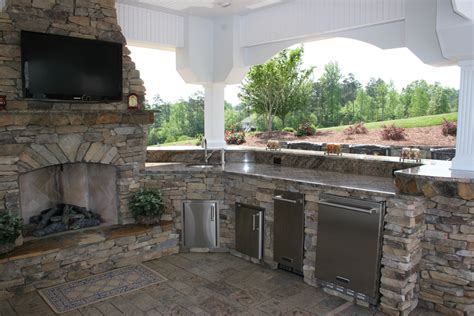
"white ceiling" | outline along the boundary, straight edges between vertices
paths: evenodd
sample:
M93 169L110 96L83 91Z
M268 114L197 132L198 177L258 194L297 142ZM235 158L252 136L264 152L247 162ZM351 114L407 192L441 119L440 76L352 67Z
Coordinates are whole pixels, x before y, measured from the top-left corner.
M222 16L237 15L242 15L258 9L274 5L292 1L294 0L132 0L119 1L133 5L137 5L152 8L169 10L181 14L198 16L210 18Z

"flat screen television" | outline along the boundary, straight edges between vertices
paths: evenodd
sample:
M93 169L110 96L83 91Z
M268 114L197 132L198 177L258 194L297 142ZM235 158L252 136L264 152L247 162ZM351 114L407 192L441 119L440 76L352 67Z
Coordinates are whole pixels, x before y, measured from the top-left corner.
M105 102L122 100L122 44L102 41L23 31L21 35L22 70L24 97L30 99Z

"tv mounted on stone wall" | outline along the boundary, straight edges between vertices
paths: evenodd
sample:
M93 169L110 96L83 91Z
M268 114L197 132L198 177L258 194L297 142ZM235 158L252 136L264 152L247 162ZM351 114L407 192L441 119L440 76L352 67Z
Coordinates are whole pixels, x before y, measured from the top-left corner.
M24 97L28 99L45 100L59 100L93 102L102 102L121 101L123 97L122 92L122 44L110 42L31 32L22 31L21 36L22 68L23 89Z

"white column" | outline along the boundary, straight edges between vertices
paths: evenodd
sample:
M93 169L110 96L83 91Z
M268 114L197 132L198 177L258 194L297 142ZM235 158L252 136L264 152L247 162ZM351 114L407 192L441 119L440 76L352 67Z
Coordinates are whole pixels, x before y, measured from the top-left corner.
M461 70L461 77L459 97L458 121L457 128L456 155L452 164L452 170L459 170L474 171L474 60L470 61L463 61L459 63Z
M205 137L209 148L216 149L226 148L226 144L224 138L224 129L225 125L224 114L224 94L225 84L208 84L204 85L205 93Z

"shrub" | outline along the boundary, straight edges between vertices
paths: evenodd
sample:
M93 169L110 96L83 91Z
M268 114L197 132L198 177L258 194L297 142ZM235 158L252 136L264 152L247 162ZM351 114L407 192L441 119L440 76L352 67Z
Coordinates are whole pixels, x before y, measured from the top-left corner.
M281 131L285 132L294 133L295 131L295 129L291 127L286 127Z
M187 141L192 139L192 138L186 135L182 135L178 137L177 140L179 142Z
M445 136L456 136L457 132L457 126L456 122L450 122L445 119L442 125L442 134Z
M304 122L300 124L295 132L295 136L299 137L304 136L311 136L316 134L316 129L311 123L307 122Z
M234 145L240 145L246 142L245 135L245 133L243 132L236 132L233 130L229 131L226 131L225 134L225 140L227 144Z
M129 207L133 215L138 222L144 224L153 224L158 223L165 209L162 194L160 191L142 189L134 193L131 198L129 203Z
M195 145L197 146L201 146L203 141L204 135L202 134L197 134L196 139Z
M381 133L384 140L392 140L396 141L405 140L406 136L405 129L400 127L396 127L393 123L392 125L386 126L387 125L382 125L382 129Z
M365 127L364 122L360 122L350 126L344 130L344 134L347 135L363 134L367 134L368 133L368 129Z
M16 239L20 236L22 227L22 219L18 216L7 213L0 213L0 245L9 244L14 243Z

